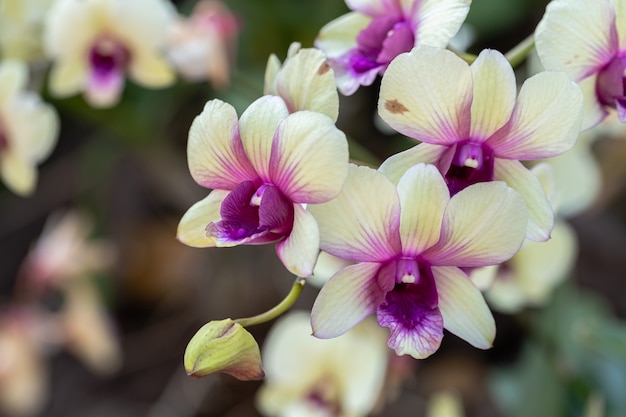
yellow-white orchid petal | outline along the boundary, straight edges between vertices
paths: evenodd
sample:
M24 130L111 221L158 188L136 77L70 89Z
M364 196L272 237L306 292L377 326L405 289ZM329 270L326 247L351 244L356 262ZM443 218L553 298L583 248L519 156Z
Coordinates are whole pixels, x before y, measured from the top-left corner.
M384 175L366 167L358 167L351 165L348 177L341 193L338 197L326 203L317 205L309 205L308 209L315 217L319 225L321 238L321 249L346 259L361 261L385 261L400 252L400 238L398 232L400 217L400 202L395 188Z
M288 110L283 100L278 97L272 96L263 96L255 101L245 110L240 119L239 126L239 130L246 155L252 165L261 178L265 181L269 180L270 157L274 135L280 122L288 116Z
M393 184L397 184L406 171L411 167L419 163L436 164L440 161L444 153L448 148L444 146L422 143L405 151L397 153L391 156L382 163L378 170L384 174Z
M209 223L216 222L221 219L220 212L221 205L223 201L229 193L229 191L219 190L213 190L209 195L202 200L196 203L184 214L179 223L177 230L177 239L186 245L194 247L212 247L216 246L216 242L214 238L207 235L206 229Z
M397 186L401 209L400 229L400 235L402 243L402 253L406 256L417 256L424 250L434 245L440 238L443 216L450 199L449 190L437 168L432 165L418 164L408 170L402 177Z
M471 107L471 120L470 137L481 141L487 139L500 128L507 123L514 108L517 88L513 69L506 59L500 52L493 50L483 50L470 68L472 72L473 84L473 99Z
M453 36L457 33L462 24L465 20L469 11L471 0L423 0L418 8L413 7L417 2L414 0L403 0L405 11L409 15L411 8L418 10L419 17L413 18L420 23L417 26L416 45L421 44L444 48Z
M190 128L187 149L188 162L191 175L197 183L207 188L232 189L241 182L258 178L257 174L247 158L238 129L236 111L231 105L218 100L212 100L207 102L201 114L195 118Z
M609 61L618 48L617 39L609 28L614 27L615 17L615 12L609 0L590 1L586 0L555 0L549 3L544 14L535 31L535 43L538 54L545 69L566 71L576 82L586 77Z
M299 50L291 57L287 58L283 66L276 75L276 87L272 94L277 94L285 100L290 111L309 110L318 112L326 115L334 121L337 120L339 109L339 101L334 74L323 53L316 49L308 48Z
M522 196L502 182L489 182L472 185L461 191L451 199L444 216L441 239L435 246L425 252L423 256L430 261L432 265L470 267L477 267L497 264L511 258L520 247L525 235L527 222L527 213Z
M581 128L583 105L583 98L579 87L571 81L565 73L559 72L542 72L525 81L522 87L509 123L485 142L494 150L496 157L501 158L524 160L554 156L562 153L572 148L575 143Z
M298 276L307 277L312 275L319 251L319 229L313 216L299 204L294 204L294 215L293 228L290 234L283 240L276 244L276 251L284 266L292 273Z
M493 317L480 291L476 288L467 275L457 268L451 267L433 267L433 274L437 287L439 299L439 308L443 317L445 328L477 348L486 349L491 348L495 335L496 329Z
M348 174L348 162L349 158L347 141L344 133L335 127L333 120L324 114L308 111L299 111L287 117L279 126L272 142L271 155L269 163L269 179L292 201L298 203L320 203L330 200L338 195Z
M0 67L0 103L3 103L11 97L26 87L28 78L28 67L24 62L17 60L5 60Z
M350 12L328 23L321 29L319 34L315 41L315 46L323 51L327 57L332 58L339 57L356 46L356 37L361 30L365 29L372 19L371 17L359 12Z
M551 205L539 180L526 168L520 162L501 159L496 159L494 166L494 180L503 181L510 187L517 191L524 199L528 215L528 226L526 234L526 238L536 241L544 241L549 239L554 223L554 213Z
M405 54L400 55L394 59L387 69L382 81L378 109L380 116L392 127L399 132L414 139L431 144L450 145L469 135L469 110L472 99L472 75L468 65L452 52L422 45Z
M343 334L374 312L379 305L384 301L386 292L392 288L381 288L376 276L382 265L376 263L363 262L343 268L325 284L317 297L311 315L311 323L314 336L325 339L336 337Z

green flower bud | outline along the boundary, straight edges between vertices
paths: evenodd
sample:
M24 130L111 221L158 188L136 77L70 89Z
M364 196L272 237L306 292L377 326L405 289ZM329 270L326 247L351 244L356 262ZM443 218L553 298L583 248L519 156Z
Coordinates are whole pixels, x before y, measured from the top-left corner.
M264 372L261 366L261 360L259 347L252 335L239 324L230 319L226 319L218 321L212 321L204 325L192 338L187 346L184 357L184 365L188 376L199 378L213 373L220 372L226 373L240 380L259 380L264 378Z

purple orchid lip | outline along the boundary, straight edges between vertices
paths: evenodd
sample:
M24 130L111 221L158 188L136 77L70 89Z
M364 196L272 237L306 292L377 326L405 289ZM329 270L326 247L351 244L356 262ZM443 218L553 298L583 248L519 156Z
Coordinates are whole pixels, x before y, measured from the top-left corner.
M396 350L400 345L399 341L407 338L420 340L420 345L424 346L424 352L434 352L439 345L443 337L443 319L438 307L438 294L432 270L428 264L423 265L418 259L401 259L390 262L395 263L395 268L381 268L379 274L389 274L391 270L395 269L394 277L378 277L384 281L394 278L395 284L385 296L385 300L377 309L377 320L380 325L390 329L388 345ZM405 279L408 276L416 276L419 278L414 281ZM405 277L398 282L397 277Z
M392 16L380 16L373 19L367 27L361 31L357 37L357 47L349 52L349 65L352 71L358 74L364 73L377 68L384 70L391 61L394 58L401 53L410 51L414 44L415 40L413 32L408 22L405 22L402 17Z
M596 92L599 102L606 106L618 109L618 116L622 122L626 121L626 56L618 56L614 58L599 72L596 85Z
M444 176L452 196L467 187L476 183L493 181L494 169L494 152L490 147L484 144L475 143L470 140L466 140L455 145L456 147L450 166Z
M95 41L89 52L88 59L90 68L89 83L88 89L94 91L98 96L102 95L106 97L111 96L116 96L123 87L126 69L131 61L131 52L119 42L113 38L108 36L102 36Z
M289 234L293 228L294 214L293 204L275 187L269 184L264 184L258 187L251 181L245 181L236 186L222 203L220 210L221 221L209 224L206 229L208 236L212 236L225 243L236 243L244 241L251 243L264 243L277 240Z

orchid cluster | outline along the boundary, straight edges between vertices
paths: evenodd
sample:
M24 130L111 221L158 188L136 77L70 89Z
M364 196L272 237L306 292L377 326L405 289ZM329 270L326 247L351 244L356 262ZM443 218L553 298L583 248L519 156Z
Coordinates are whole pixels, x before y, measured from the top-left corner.
M277 257L294 279L290 292L278 305L254 317L208 321L190 340L183 361L188 375L198 378L221 371L242 380L265 379L256 406L266 416L366 416L394 397L388 388L405 378L397 365L434 356L443 343L444 329L478 349L491 349L497 334L492 309L509 314L548 303L555 288L571 273L578 252L577 236L567 220L590 208L598 197L600 174L589 149L600 131L606 136L626 123L626 0L551 0L534 32L508 53L488 48L473 54L452 46L471 9L471 0L344 0L350 11L322 26L312 47L292 42L283 61L271 54L264 69L263 88L245 107L216 97L207 101L189 126L186 161L193 181L206 190L204 197L188 208L179 221L175 238L194 248L224 248L242 245L274 245ZM79 95L95 111L110 109L123 102L128 83L151 90L175 86L178 75L185 83L208 82L217 92L233 82L232 68L242 21L218 0L199 0L188 17L181 14L171 0L0 0L0 178L10 191L25 197L35 192L38 167L55 150L62 121L52 104ZM16 287L17 294L0 321L0 406L10 410L24 406L25 398L42 397L43 385L22 383L24 376L44 372L42 347L70 349L97 373L114 369L120 359L114 331L102 311L97 292L84 277L111 266L115 255L107 243L86 242L87 223L79 214L52 222L24 262ZM409 146L374 163L360 160L352 139L340 127L346 98L363 89L377 92L376 120L384 131L404 138ZM272 329L262 351L247 327L273 320L291 308L307 283L321 287L310 310L286 314ZM429 405L431 415L463 415L457 397L444 392ZM64 311L48 315L37 306L38 297L51 289L65 294ZM12 365L29 370L18 379Z
M436 2L354 1L347 3L354 11L324 26L313 50L292 46L282 68L272 56L266 74L265 96L252 103L239 119L232 107L218 100L209 101L190 129L188 148L189 169L197 183L214 191L183 215L177 238L188 245L207 247L276 242L276 250L287 270L303 278L311 277L320 250L351 263L335 273L323 287L313 307L311 320L314 337L335 338L375 312L379 325L389 329L388 345L399 354L422 358L432 355L441 343L444 327L479 348L490 348L495 336L495 323L484 298L469 276L475 268L498 265L514 257L525 239L541 242L549 240L554 226L554 212L540 180L520 162L557 156L573 148L582 126L583 93L566 72L544 71L526 80L518 93L514 71L506 57L496 50L484 50L469 63L445 48L470 9L467 1ZM383 74L377 110L384 123L420 144L385 160L377 170L349 163L346 138L334 125L337 109L337 85L343 94L351 94L361 85L370 85L378 74Z

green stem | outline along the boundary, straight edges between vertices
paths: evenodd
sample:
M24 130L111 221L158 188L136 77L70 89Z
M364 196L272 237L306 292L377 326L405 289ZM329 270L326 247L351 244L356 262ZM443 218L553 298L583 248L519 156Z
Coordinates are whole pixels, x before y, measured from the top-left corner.
M505 54L505 58L508 60L512 67L515 67L522 63L530 52L534 47L534 34L531 34L517 45Z
M287 311L299 297L306 282L307 281L303 278L298 277L294 282L289 293L278 305L263 313L250 317L233 320L237 323L244 327L246 327L263 323L273 320Z

